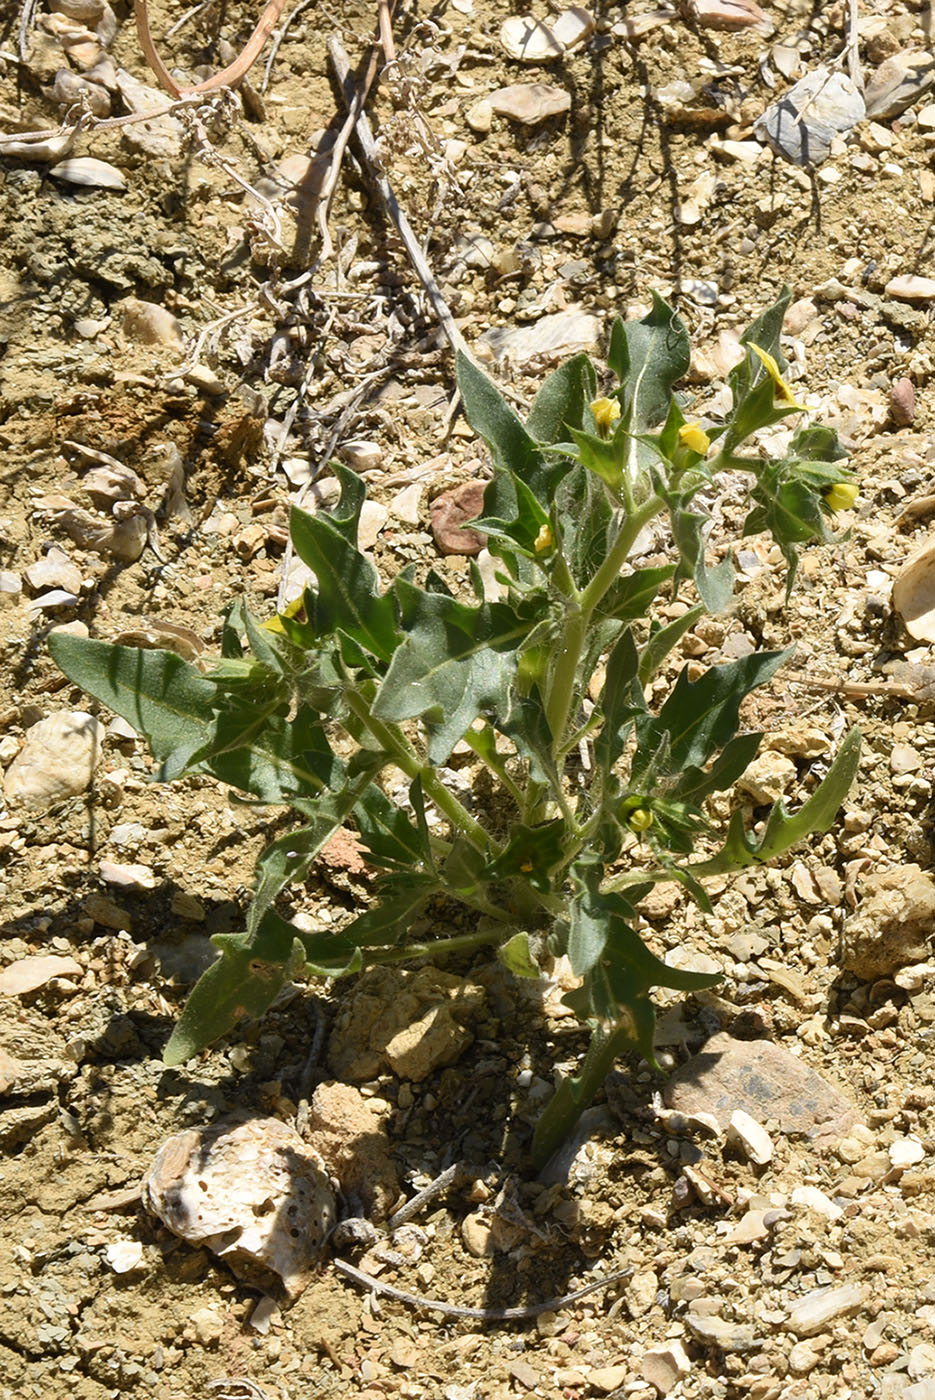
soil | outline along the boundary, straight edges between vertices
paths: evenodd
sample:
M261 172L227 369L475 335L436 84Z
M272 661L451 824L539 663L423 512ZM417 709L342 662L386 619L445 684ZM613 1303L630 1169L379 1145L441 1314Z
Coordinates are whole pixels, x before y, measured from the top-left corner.
M253 1316L259 1296L204 1249L181 1242L142 1209L134 1190L168 1136L240 1109L294 1121L317 1028L340 1021L354 983L311 986L186 1067L167 1069L159 1057L188 987L211 955L208 936L240 927L255 857L282 819L200 779L154 788L146 749L113 717L92 790L37 817L11 808L0 816L3 964L39 953L72 957L80 968L28 994L0 996L0 1043L21 1072L1 1101L0 1398L392 1396L452 1400L657 1394L650 1354L683 1346L686 1369L670 1396L766 1400L935 1395L935 1153L931 970L893 966L864 981L848 969L848 920L868 874L933 863L930 803L935 731L926 703L777 684L759 701L758 724L799 738L784 780L790 801L806 790L816 762L801 747L807 729L822 763L851 723L864 730L862 769L838 824L778 866L713 889L713 918L663 893L645 911L657 948L725 968L718 992L662 1005L659 1053L673 1069L717 1031L774 1041L840 1087L859 1113L859 1128L821 1148L764 1115L775 1149L767 1164L658 1108L664 1079L636 1060L621 1064L588 1122L593 1131L559 1181L539 1182L527 1163L531 1126L556 1066L571 1066L584 1041L548 989L517 987L486 963L456 969L485 991L465 1014L469 1043L454 1063L411 1081L383 1067L360 1090L376 1104L405 1198L457 1161L471 1165L470 1181L429 1202L380 1272L381 1283L469 1308L535 1305L626 1269L607 1289L523 1323L461 1319L359 1291L326 1260L296 1304ZM291 22L264 93L213 99L175 155L141 147L131 127L82 132L73 151L117 166L126 190L68 184L43 159L1 161L0 569L21 576L55 544L80 568L79 601L37 611L30 587L0 593L0 758L7 767L38 718L89 704L57 671L44 644L50 626L79 623L104 639L175 625L195 648L217 643L223 608L242 595L262 614L274 611L284 563L288 506L335 451L363 466L376 512L374 556L385 573L429 560L458 586L467 583L468 559L438 554L429 526L429 499L484 472L483 450L462 418L451 416L453 362L401 243L351 146L329 221L335 256L319 265L311 203L285 179L341 120L324 42L336 27L355 63L369 52L374 14L352 0L337 15L305 9ZM797 644L797 672L875 682L885 661L931 659L892 614L888 582L928 532L926 514L905 509L933 491L931 311L886 294L891 278L929 273L935 193L924 95L904 116L860 125L816 173L730 147L783 87L771 45L798 43L801 72L840 55L845 7L770 3L775 35L699 27L689 6L633 44L612 29L631 9L597 6L598 32L578 51L538 68L508 60L498 37L503 14L485 0L455 0L396 16L399 63L369 99L384 166L466 339L575 306L610 322L645 305L653 287L676 302L701 350L690 387L701 407L719 391L718 335L743 328L789 282L798 313L786 345L797 387L851 447L862 491L846 539L807 551L788 605L776 554L750 541L734 611L686 638L685 656L715 661L736 646ZM82 448L108 454L140 476L149 544L131 561L75 543L63 528L60 496L84 506ZM55 128L62 112L47 90L66 61L41 9L18 62L19 16L0 17L0 116L8 133ZM238 1L187 12L157 4L149 20L161 49L189 78L244 42L255 15ZM533 79L570 92L571 111L533 127L465 119L480 97ZM926 15L913 0L862 5L862 63L926 44ZM368 892L353 848L321 860L301 902L314 919L342 919ZM790 1308L811 1290L852 1284L858 1296L812 1332L790 1326ZM131 296L173 312L184 343L144 344L123 313ZM124 5L109 49L117 67L151 83ZM102 860L145 865L152 888L119 888L102 878ZM530 399L543 370L534 362L500 369L511 390ZM668 85L707 74L700 102L666 108ZM736 1238L758 1210L762 1233Z

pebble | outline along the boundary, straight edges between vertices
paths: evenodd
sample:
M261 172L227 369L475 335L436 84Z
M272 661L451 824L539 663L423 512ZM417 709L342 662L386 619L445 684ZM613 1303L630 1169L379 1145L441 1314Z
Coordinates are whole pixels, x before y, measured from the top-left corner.
M486 546L486 537L482 532L466 527L465 522L475 519L483 513L483 501L487 483L483 481L471 481L443 491L431 501L429 513L432 532L437 548L445 555L477 555Z
M104 1257L113 1271L118 1274L124 1274L132 1272L141 1267L144 1255L142 1243L138 1241L124 1240L107 1245L104 1250Z
M892 596L893 606L910 635L920 641L935 642L935 542L929 541L912 554L902 566L893 581Z
M890 1162L894 1168L905 1168L915 1165L924 1160L926 1154L924 1146L916 1137L904 1137L895 1139L889 1146L888 1153Z
M37 955L19 959L0 971L0 995L11 996L20 996L28 994L45 986L54 979L82 975L82 967L70 956Z
M62 589L73 595L77 595L80 591L82 580L81 572L64 551L57 547L52 547L45 556L26 568L24 572L25 579L30 588L37 593L45 589Z
M847 75L819 66L807 74L764 112L754 125L754 135L792 163L804 167L816 167L829 156L835 136L847 132L865 118L865 103L860 91Z
M376 542L388 518L389 512L385 506L375 500L365 500L361 508L358 525L358 547L362 552L371 549Z
M461 1226L461 1237L465 1248L472 1257L482 1258L494 1252L492 1237L491 1223L489 1217L479 1212L473 1212L464 1217Z
M911 426L915 420L916 406L915 392L912 380L907 376L902 376L893 383L890 390L890 414L894 425L898 428Z
M214 1347L219 1344L224 1330L224 1321L221 1315L213 1308L206 1306L194 1310L191 1314L185 1332L199 1345L207 1347Z
M911 274L898 276L891 279L887 283L884 290L886 295L895 299L904 301L926 303L935 299L935 279Z
M594 33L594 18L587 10L576 6L565 10L547 24L529 15L514 15L504 21L500 33L501 42L509 57L521 62L537 63L561 57L586 41Z
M10 570L0 570L0 602L16 600L22 591L22 579L20 575Z
M843 1209L839 1206L817 1187L809 1185L804 1185L794 1188L791 1197L792 1204L803 1205L830 1220L838 1219L843 1213Z
M487 135L492 130L494 110L489 100L484 98L475 102L465 113L465 121L470 130L479 135Z
M4 775L3 792L8 802L32 810L44 809L68 798L80 795L87 790L100 757L105 732L103 724L90 714L77 712L59 712L39 721L28 730L23 747Z
M602 1394L610 1394L620 1388L626 1381L630 1373L626 1364L606 1367L595 1368L587 1372L587 1383L596 1391Z
M700 27L733 31L757 26L766 33L771 33L775 27L768 15L752 0L684 0L683 8Z
M805 1375L813 1369L820 1359L819 1355L808 1343L803 1341L793 1345L787 1358L790 1371L797 1376Z
M800 1337L807 1337L822 1331L832 1322L841 1317L855 1313L865 1304L870 1290L855 1283L814 1289L790 1305L785 1325L787 1329Z
M632 1317L640 1317L649 1311L655 1303L659 1287L659 1278L655 1271L648 1269L636 1272L630 1282L627 1292L627 1305Z
M150 867L140 864L124 864L102 859L99 866L100 877L107 883L125 889L142 891L155 889L158 883L157 878Z
M378 443L361 439L355 439L344 442L337 452L337 456L356 473L361 473L376 470L382 466L384 459L384 450Z
M758 1165L765 1165L771 1161L773 1154L773 1142L763 1126L742 1109L737 1109L731 1114L726 1133L727 1141L740 1147L748 1159Z
M124 192L127 188L126 180L122 172L116 167L105 161L91 157L73 157L60 162L50 169L49 174L62 182L80 186L111 189Z
M866 81L864 94L867 116L886 119L900 114L930 88L935 80L935 59L924 50L903 50L884 60Z
M119 303L124 334L131 340L141 344L157 344L180 350L183 345L183 336L180 323L174 315L164 306L130 296Z
M895 774L904 774L916 772L923 766L923 758L916 750L907 744L895 743L892 748L890 754L890 769Z
M691 1365L688 1355L682 1343L676 1340L664 1346L655 1347L645 1352L640 1362L640 1375L647 1381L664 1397L670 1390L690 1373Z
M775 803L784 794L797 775L796 765L790 758L772 750L767 750L757 756L737 781L737 787L748 794L758 806Z
M421 519L421 501L424 489L421 482L413 482L398 492L389 502L389 515L405 524L415 526L419 524Z
M759 1347L761 1343L752 1324L735 1323L718 1316L700 1315L689 1310L685 1316L685 1321L689 1329L696 1338L702 1341L714 1344L727 1353L749 1350Z
M488 100L493 111L519 123L532 126L568 112L571 106L571 94L564 89L540 83L510 85L490 94Z
M754 1118L776 1119L782 1131L806 1134L814 1146L828 1146L848 1131L857 1120L857 1112L843 1094L796 1057L768 1040L741 1041L721 1032L708 1040L700 1052L672 1074L662 1091L665 1105L688 1114L712 1112L725 1132L733 1112L740 1107Z
M399 1177L390 1155L382 1100L367 1099L356 1086L334 1082L325 1082L316 1086L310 1102L308 1132L331 1175L341 1181L343 1190L360 1203L369 1220L378 1221L385 1219L395 1206L400 1196Z
M916 864L910 863L876 874L870 873L857 885L860 902L857 911L845 922L842 967L868 981L891 975L901 967L926 961L929 953L929 938L935 919L935 879Z
M478 358L501 365L509 362L521 366L534 359L547 363L563 359L579 352L591 353L598 349L603 334L601 319L574 306L564 311L544 315L532 324L518 327L492 327L477 338L475 348Z

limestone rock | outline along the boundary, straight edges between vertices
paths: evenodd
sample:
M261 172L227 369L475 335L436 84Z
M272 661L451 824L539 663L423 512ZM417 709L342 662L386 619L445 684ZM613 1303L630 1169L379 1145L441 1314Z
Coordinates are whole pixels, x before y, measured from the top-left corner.
M711 1113L726 1132L733 1113L740 1108L757 1120L771 1118L778 1121L782 1131L806 1134L815 1147L831 1145L857 1121L857 1112L844 1095L800 1060L773 1043L765 1040L740 1041L723 1032L710 1038L701 1051L673 1074L662 1093L666 1106L686 1114Z
M559 58L585 42L594 31L594 19L587 10L574 5L547 23L528 15L510 16L501 27L501 43L510 57L520 62L537 63Z
M676 1340L665 1345L653 1348L645 1352L640 1363L640 1375L654 1386L658 1394L665 1396L670 1390L690 1373L691 1363L682 1343Z
M847 1284L839 1286L828 1286L812 1290L790 1306L786 1323L786 1328L800 1337L811 1336L826 1329L829 1324L839 1318L850 1315L859 1310L868 1299L870 1289L854 1284Z
M535 126L553 117L562 115L571 109L571 95L567 90L541 83L511 85L491 93L487 99L493 111L525 125Z
M183 344L183 338L180 324L175 316L164 306L129 296L120 303L123 329L128 338L140 344L157 344L179 350Z
M929 936L935 924L935 879L916 864L906 864L865 878L858 888L862 897L859 907L846 923L842 967L868 981L887 976L902 967L925 961L929 953Z
M15 996L24 995L46 986L50 981L62 977L81 976L83 970L76 960L68 956L38 955L19 959L0 971L0 995Z
M3 782L4 796L9 804L32 810L43 810L61 801L81 794L88 788L100 755L105 732L102 724L92 715L78 711L57 713L39 721L28 730L25 744L6 772Z
M778 100L769 106L754 126L754 135L796 166L813 167L825 160L830 153L832 139L837 135L845 133L864 119L865 111L864 100L859 90L846 74L821 66L808 73Z
M337 1215L335 1196L320 1159L292 1127L269 1117L242 1121L233 1118L207 1127L188 1129L164 1142L143 1183L142 1202L170 1231L193 1244L204 1244L226 1262L235 1274L249 1284L268 1290L280 1280L289 1298L296 1299L306 1287Z
M378 966L364 974L342 1009L329 1041L328 1065L337 1079L362 1083L389 1068L402 1078L419 1082L437 1068L453 1063L474 1039L468 1023L478 1015L485 1002L485 989L464 979L429 967L413 972Z

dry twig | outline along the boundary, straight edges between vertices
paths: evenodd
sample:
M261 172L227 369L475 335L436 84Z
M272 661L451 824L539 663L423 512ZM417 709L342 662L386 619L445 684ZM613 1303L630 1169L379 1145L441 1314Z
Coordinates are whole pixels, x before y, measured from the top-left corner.
M176 98L209 92L225 86L233 87L242 79L258 58L269 36L277 24L286 0L269 0L253 33L238 56L220 72L204 82L182 88L175 82L156 50L149 27L146 0L134 0L134 12L139 42L147 61L163 88Z

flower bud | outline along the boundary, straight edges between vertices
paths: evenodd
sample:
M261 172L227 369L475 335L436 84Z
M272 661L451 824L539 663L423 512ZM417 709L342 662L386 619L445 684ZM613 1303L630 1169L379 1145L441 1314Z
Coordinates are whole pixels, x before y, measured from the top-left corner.
M621 408L619 400L606 397L596 399L590 405L590 410L593 416L599 433L603 436L608 436L614 423L621 417Z
M706 455L710 447L710 439L701 427L699 422L686 423L678 430L678 440L680 445L701 456Z
M534 549L537 554L544 554L550 551L554 548L554 535L551 527L549 523L544 523L540 528L534 543Z
M849 509L853 507L858 496L858 486L852 482L838 482L825 488L822 493L823 501L830 510L835 512Z
M642 833L646 831L652 826L654 819L652 811L648 808L643 806L637 806L627 814L627 824L633 833Z

